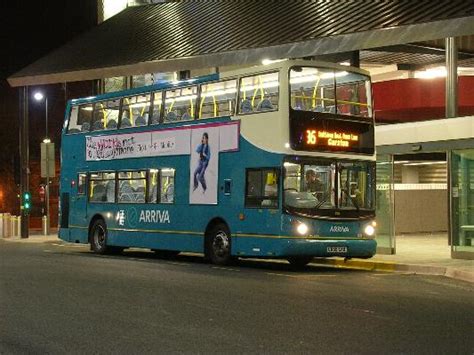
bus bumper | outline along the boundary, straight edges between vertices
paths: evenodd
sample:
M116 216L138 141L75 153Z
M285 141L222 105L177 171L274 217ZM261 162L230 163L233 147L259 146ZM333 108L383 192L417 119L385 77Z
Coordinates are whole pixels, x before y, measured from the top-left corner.
M286 245L282 251L285 256L304 256L327 257L337 256L340 257L346 257L369 258L375 255L377 244L375 240L371 239L336 240L336 239L329 240L307 239L297 239L295 240L288 240Z
M375 240L371 239L357 238L352 239L306 238L283 238L257 238L253 239L243 238L238 238L234 244L235 249L233 254L237 256L260 257L278 257L283 258L293 256L335 257L360 258L369 258L375 255L377 244Z

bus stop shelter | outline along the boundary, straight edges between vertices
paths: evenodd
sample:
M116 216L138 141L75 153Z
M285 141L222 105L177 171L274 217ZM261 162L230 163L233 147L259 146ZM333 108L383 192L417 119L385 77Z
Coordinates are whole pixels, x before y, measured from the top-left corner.
M299 58L316 58L331 61L349 60L352 65L359 66L360 61L392 63L416 66L445 61L447 69L446 92L446 117L457 117L457 70L458 61L470 66L474 64L473 53L458 53L455 38L474 35L474 3L463 1L439 2L304 2L240 1L236 2L176 2L130 7L11 76L8 80L11 86L19 88L22 111L21 138L22 192L28 187L28 86L61 83L152 73L229 66L246 66L259 63L264 59ZM444 48L435 47L436 42L441 40ZM29 223L25 217L22 223ZM24 234L28 228L22 228Z

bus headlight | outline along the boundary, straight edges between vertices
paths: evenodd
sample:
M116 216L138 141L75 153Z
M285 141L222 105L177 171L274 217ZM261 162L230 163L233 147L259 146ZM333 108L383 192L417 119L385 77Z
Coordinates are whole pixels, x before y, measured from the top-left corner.
M371 224L367 225L366 225L364 229L364 234L369 237L373 237L375 234L375 227Z
M304 223L299 223L296 229L299 234L302 235L306 235L308 232L308 226Z

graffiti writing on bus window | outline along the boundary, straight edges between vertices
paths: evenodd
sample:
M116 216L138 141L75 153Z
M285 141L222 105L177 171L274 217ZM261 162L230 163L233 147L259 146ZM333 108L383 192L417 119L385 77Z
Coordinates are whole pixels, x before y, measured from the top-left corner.
M85 156L87 161L111 160L118 159L161 156L186 155L191 155L191 147L194 154L197 142L191 142L192 131L194 139L200 141L203 133L206 132L214 137L209 137L212 141L214 153L236 151L239 147L239 121L236 122L228 122L216 124L201 124L190 127L183 127L142 132L138 132L123 134L114 134L98 136L86 136Z
M176 137L166 137L154 135L150 132L143 133L109 136L90 136L86 137L86 160L106 160L137 157L150 156L173 153L177 147Z

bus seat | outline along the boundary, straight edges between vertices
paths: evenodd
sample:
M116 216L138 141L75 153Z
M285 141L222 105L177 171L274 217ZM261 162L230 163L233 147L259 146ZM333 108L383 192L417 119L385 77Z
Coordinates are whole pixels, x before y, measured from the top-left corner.
M138 187L134 189L135 201L135 202L140 203L145 203L145 187L143 186L138 186Z
M105 190L106 190L105 196L106 198L105 202L115 202L115 180L111 181L109 181L107 182Z
M248 113L253 112L252 104L250 99L245 99L241 102L240 107L240 112L243 113Z
M336 109L335 105L330 105L332 106L328 106L326 110L327 113L336 113Z
M265 98L259 103L257 107L257 111L261 111L272 110L275 108L270 100L271 99Z
M186 112L182 115L181 120L188 120L192 119L191 115L187 112Z
M135 122L135 126L143 126L147 125L147 120L142 116L140 116L136 118Z
M159 114L157 115L153 115L151 120L151 124L159 124L160 122L160 116Z
M98 120L99 121L95 121L92 126L92 130L94 131L98 130L102 130L104 129L104 125L102 121Z
M121 128L126 128L131 127L131 123L129 118L128 117L124 117L123 119L122 117Z
M85 122L82 124L81 131L84 132L88 132L90 129L90 124L89 122Z
M93 194L90 198L91 201L96 202L103 202L105 199L105 186L103 185L97 185L94 187Z
M175 184L171 183L166 187L166 190L163 196L162 197L162 201L159 202L163 202L172 203L174 199L174 185Z
M152 199L148 202L151 202L156 203L157 201L158 188L158 184L154 184L156 185L153 185L150 195L151 195L150 199Z
M175 112L173 111L171 111L166 114L166 121L169 122L175 122L177 120L177 116Z
M107 124L107 129L116 129L117 127L117 121L113 119L110 119Z
M119 203L124 202L134 202L135 200L134 196L134 192L131 186L129 181L125 180L120 183L119 192Z

